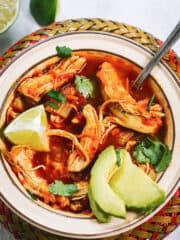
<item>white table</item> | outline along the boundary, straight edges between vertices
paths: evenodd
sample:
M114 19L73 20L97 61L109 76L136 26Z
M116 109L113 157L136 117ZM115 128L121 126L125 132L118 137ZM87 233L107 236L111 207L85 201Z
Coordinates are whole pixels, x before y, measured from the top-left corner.
M60 0L60 5L56 20L62 20L71 18L92 17L96 17L110 19L136 26L137 26L151 33L160 39L164 40L172 29L176 24L180 17L180 0L147 0L149 1L141 0L95 0ZM4 34L0 36L0 55L11 45L24 36L39 28L37 24L31 16L29 12L29 0L21 0L20 13L15 24ZM14 240L14 239L0 224L0 239L3 240ZM165 240L180 240L180 228L179 228L168 236ZM172 48L180 55L180 41Z

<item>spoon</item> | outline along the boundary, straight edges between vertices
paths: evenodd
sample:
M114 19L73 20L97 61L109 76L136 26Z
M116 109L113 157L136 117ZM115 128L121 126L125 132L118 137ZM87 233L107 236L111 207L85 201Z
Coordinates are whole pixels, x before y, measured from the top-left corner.
M164 43L159 50L158 50L150 61L144 68L140 73L133 84L132 88L133 87L136 90L138 90L141 85L146 78L150 73L155 65L160 61L163 56L168 50L180 37L180 20L175 27L169 35Z

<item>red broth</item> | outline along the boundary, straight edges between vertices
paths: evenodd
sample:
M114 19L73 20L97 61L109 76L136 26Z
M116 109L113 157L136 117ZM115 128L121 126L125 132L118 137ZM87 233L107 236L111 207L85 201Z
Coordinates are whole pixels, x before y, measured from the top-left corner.
M124 87L129 90L129 93L137 100L148 98L152 96L153 92L149 84L151 77L146 81L143 84L138 91L134 91L131 87L139 72L140 72L140 68L132 62L117 56L102 52L90 51L75 51L74 54L76 55L85 57L87 60L86 66L77 74L82 75L92 80L95 85L95 97L86 99L75 89L75 85L73 79L67 84L60 88L59 91L67 96L67 102L72 103L77 109L78 111L72 110L69 116L65 120L57 122L51 120L51 113L47 112L48 119L50 128L60 128L76 135L81 140L80 136L86 124L86 122L82 112L83 107L87 104L91 104L98 112L100 106L104 101L101 92L101 87L96 74L101 64L106 61L111 63L118 73L119 77L123 83ZM91 168L99 153L106 147L113 144L116 148L123 147L127 144L121 140L127 135L130 137L127 139L132 141L143 137L143 134L118 126L117 126L100 145L91 163L84 171L77 173L68 172L67 167L67 160L69 155L72 151L72 142L62 137L50 136L50 153L40 152L36 152L33 161L33 168L44 165L44 168L40 168L36 170L37 176L46 180L48 185L56 180L60 180L66 183L70 183L82 181L88 181ZM82 207L76 212L89 212L89 206L87 200L82 200ZM22 97L27 109L35 105L30 103L29 100ZM163 126L157 134L157 136L163 138L162 132L165 132L165 127L163 123ZM38 104L44 104L47 100L47 96L44 96ZM60 204L59 208L65 210L72 211L71 206L63 208L61 204ZM16 92L15 97L20 95ZM12 145L9 143L9 150ZM57 203L55 208L58 208ZM13 105L11 105L12 109Z

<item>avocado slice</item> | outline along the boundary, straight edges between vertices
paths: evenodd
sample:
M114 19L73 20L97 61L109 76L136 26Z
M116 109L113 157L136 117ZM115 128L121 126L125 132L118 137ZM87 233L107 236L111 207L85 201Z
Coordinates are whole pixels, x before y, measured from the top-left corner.
M121 154L121 166L118 170L112 177L110 181L110 185L114 191L119 197L123 199L128 209L137 210L141 211L148 212L159 205L165 201L165 193L155 182L154 183L150 177L134 164L132 163L130 155L127 151L123 149L120 154Z
M116 163L116 155L115 150L113 146L109 146L102 152L101 153L95 163L91 171L90 185L92 193L92 195L95 201L102 210L107 213L114 216L118 217L125 218L126 214L126 211L124 202L111 188L108 183L110 176L114 170L114 169L118 168L117 164Z
M95 201L93 197L91 187L89 186L88 192L88 196L91 209L93 213L99 222L104 223L105 223L109 222L110 218L109 214L105 213L98 205Z

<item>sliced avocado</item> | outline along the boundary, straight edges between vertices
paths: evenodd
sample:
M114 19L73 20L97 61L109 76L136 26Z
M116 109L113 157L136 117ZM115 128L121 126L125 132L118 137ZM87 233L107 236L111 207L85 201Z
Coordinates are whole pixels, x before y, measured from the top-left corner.
M112 177L110 181L110 185L114 191L119 197L123 199L127 207L128 208L134 210L138 210L147 212L150 211L165 201L165 193L155 182L154 183L150 177L134 164L132 163L131 158L129 154L126 150L121 150L121 166Z
M117 168L116 159L116 155L115 150L113 146L109 146L102 152L101 153L95 163L91 171L90 185L92 193L92 195L95 201L103 211L113 216L125 218L126 214L125 204L124 203L121 199L111 188L108 183L110 178L108 177L114 172L114 168Z
M95 201L92 194L91 187L89 187L88 192L88 196L91 209L93 213L99 222L105 223L109 222L110 218L109 214L105 213L98 205Z

